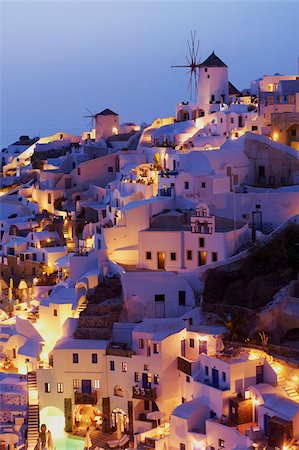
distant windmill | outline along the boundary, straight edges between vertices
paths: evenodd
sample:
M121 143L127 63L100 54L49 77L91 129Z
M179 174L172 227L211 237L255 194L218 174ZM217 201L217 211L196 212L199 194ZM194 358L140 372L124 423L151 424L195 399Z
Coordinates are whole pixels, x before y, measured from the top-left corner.
M99 118L97 118L97 114L93 114L86 106L85 110L86 109L89 114L89 115L82 116L85 118L89 118L91 119L87 126L90 130L91 132L94 127L95 131L95 137L97 141L97 137L98 138L101 126L102 126L99 120Z
M186 73L190 75L189 80L188 87L190 94L191 99L196 99L198 88L198 76L197 70L200 66L200 58L198 57L199 45L199 40L196 39L196 31L190 32L191 40L187 39L188 49L188 57L186 55L187 65L174 65L170 67L175 68L187 68L190 70Z

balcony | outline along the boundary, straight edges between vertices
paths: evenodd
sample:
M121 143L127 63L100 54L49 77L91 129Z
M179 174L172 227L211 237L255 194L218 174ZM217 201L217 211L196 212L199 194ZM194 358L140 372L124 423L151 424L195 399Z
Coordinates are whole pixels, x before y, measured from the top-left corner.
M133 389L133 393L132 397L135 399L140 399L144 400L155 401L157 397L156 390L156 388L143 388L138 386L134 386Z
M192 369L191 362L181 357L178 357L178 367L177 365L178 370L190 376L191 376L192 372Z
M87 404L96 405L97 403L97 392L87 393L83 393L75 392L75 404Z
M172 197L173 188L161 188L163 189L159 189L158 192L160 197Z
M135 352L127 348L127 343L111 342L107 348L106 350L106 354L109 355L115 356L130 357L135 354Z

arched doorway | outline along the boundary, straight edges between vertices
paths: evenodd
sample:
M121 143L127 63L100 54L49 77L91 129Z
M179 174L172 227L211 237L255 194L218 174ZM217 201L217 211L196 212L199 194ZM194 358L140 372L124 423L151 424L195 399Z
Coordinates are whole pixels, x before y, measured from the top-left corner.
M98 430L101 429L102 423L102 414L96 405L86 404L77 404L74 409L73 413L74 433L75 434L81 435L82 431L86 432L87 428L90 427L94 428Z
M45 424L49 431L50 429L54 442L56 438L61 438L65 436L64 427L65 429L65 419L64 412L56 407L50 406L43 408L40 412L40 424Z
M127 428L127 416L125 412L120 408L115 408L112 410L111 417L111 426L114 431L117 429L117 424L119 423L121 427L121 431L122 433L126 432Z
M184 109L180 110L179 110L177 114L177 120L180 121L186 121L190 119L190 116L188 111Z

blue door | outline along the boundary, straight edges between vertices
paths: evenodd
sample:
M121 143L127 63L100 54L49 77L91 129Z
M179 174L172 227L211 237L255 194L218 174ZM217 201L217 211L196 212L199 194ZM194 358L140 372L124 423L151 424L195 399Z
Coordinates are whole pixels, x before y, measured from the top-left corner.
M143 373L142 376L142 386L144 389L149 388L151 388L151 384L148 380L148 373Z
M212 371L212 385L217 388L219 387L219 372L218 370L213 368Z
M270 418L271 417L266 414L264 414L264 432L265 436L268 436L268 426Z
M264 366L260 365L262 366L256 366L256 384L258 384L263 383L264 379Z
M81 383L82 389L82 393L88 394L91 393L91 380L82 380L82 385Z

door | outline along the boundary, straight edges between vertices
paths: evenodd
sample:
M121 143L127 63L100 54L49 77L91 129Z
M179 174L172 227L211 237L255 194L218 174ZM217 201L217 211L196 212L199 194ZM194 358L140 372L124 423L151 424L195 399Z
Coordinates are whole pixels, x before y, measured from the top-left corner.
M199 354L203 353L207 354L207 341L199 341Z
M82 385L82 393L88 394L91 393L91 380L82 380L81 387Z
M149 382L149 378L148 373L142 373L142 386L144 389L149 388L151 388L151 382Z
M258 384L263 383L264 379L264 366L260 365L262 366L257 366L256 369L256 384Z
M212 371L212 385L217 388L219 387L219 372L218 370L213 368Z
M165 252L158 252L157 255L157 268L160 270L165 270Z
M198 266L201 266L206 264L206 260L207 252L205 251L198 251Z
M264 432L265 436L268 436L268 426L270 418L271 417L266 414L264 414Z
M184 339L182 340L181 341L181 356L184 357L186 356L186 340Z

